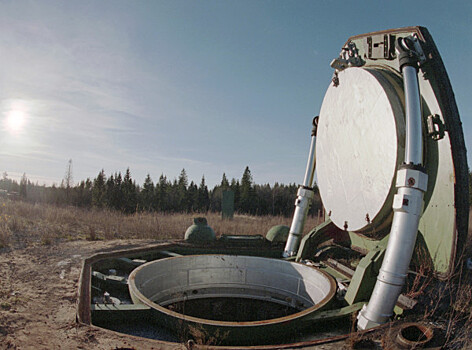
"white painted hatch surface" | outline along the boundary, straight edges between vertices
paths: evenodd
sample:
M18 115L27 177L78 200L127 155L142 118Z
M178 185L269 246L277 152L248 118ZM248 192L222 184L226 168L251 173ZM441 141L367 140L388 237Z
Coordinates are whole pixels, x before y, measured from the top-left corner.
M404 143L404 114L402 104L394 87L386 77L389 73L359 68L349 68L338 73L339 85L330 84L321 107L317 137L316 153L317 163L317 181L324 206L333 223L340 228L352 231L361 231L381 224L384 217L382 209L387 206L391 207L397 165L403 161Z

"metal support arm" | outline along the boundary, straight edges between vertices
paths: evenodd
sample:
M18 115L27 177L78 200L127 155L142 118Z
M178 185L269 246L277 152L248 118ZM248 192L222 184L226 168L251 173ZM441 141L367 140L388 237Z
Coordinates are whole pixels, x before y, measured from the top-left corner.
M318 121L318 117L313 118L313 127L311 137L311 141L309 154L303 183L299 188L297 194L297 198L295 202L295 210L289 234L283 254L284 258L295 256L297 253L305 223L307 214L314 196L314 193L312 188L316 163L315 151L316 143L316 136Z
M422 165L423 159L422 118L417 72L419 59L422 53L417 52L418 46L415 42L416 38L408 37L397 41L397 50L399 54L399 61L404 80L406 112L406 129L405 164L401 166L397 173L396 186L398 190L392 205L394 213L388 244L383 262L372 294L368 305L363 308L358 317L358 328L363 330L374 327L386 322L393 313L394 306L403 288L416 241L419 221L423 211L423 197L427 187L428 177Z

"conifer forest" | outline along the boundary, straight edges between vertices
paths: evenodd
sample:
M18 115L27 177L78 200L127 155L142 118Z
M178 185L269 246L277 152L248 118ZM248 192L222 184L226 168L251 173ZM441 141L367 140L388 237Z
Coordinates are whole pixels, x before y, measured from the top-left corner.
M61 206L75 206L85 208L99 208L116 210L126 214L146 211L151 212L173 213L198 212L196 213L220 212L223 192L229 190L234 191L234 204L235 212L239 214L260 215L277 215L288 216L292 215L298 186L294 183L287 185L277 183L273 185L267 184L260 185L254 183L250 168L246 167L240 180L233 178L229 181L224 172L220 183L209 189L203 175L199 183L189 180L186 172L183 168L178 178L170 179L162 173L155 182L148 173L141 186L133 179L129 167L124 174L117 172L107 175L103 169L93 180L89 178L74 184L71 171L71 161L60 185L45 186L30 181L25 173L19 182L11 179L5 172L0 180L0 194L14 200L21 200L33 203L46 203ZM315 185L315 198L309 214L316 215L321 208L321 203L317 187Z

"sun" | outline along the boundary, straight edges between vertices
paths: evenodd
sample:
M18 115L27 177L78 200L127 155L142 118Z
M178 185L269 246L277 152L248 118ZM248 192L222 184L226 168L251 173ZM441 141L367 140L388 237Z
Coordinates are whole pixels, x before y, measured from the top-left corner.
M19 132L23 129L25 122L25 114L23 111L19 110L12 110L7 113L6 122L6 127L9 132L13 134L15 134Z

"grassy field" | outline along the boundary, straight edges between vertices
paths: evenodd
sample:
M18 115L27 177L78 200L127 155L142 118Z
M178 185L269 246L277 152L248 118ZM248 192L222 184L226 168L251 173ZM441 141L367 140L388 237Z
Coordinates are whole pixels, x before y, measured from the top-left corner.
M98 241L93 246L107 243L119 239L153 239L157 240L168 239L182 239L186 230L193 222L193 217L202 216L207 218L209 224L219 236L223 234L265 234L272 226L280 224L290 225L291 218L279 217L256 217L236 215L233 220L223 220L219 214L213 213L199 214L193 213L179 214L140 213L132 215L124 215L117 212L102 210L86 210L74 207L63 208L47 205L36 205L19 201L0 202L0 255L12 259L31 249L35 251L60 251L70 244L79 245L88 243L79 241ZM472 349L472 271L466 267L466 259L472 256L472 211L469 215L469 238L458 267L456 275L446 281L437 281L431 278L432 274L426 270L417 271L416 285L409 286L419 303L414 309L415 314L407 316L407 320L411 319L442 325L448 349ZM318 219L309 217L306 226L305 233L317 225ZM11 304L10 289L8 295L7 301ZM31 272L29 266L25 271Z
M256 217L244 215L235 215L234 220L223 220L220 214L214 213L180 213L172 214L150 213L139 213L131 215L124 215L116 211L100 210L89 210L73 207L58 207L44 204L36 205L19 201L0 202L0 247L22 247L32 244L49 244L62 240L100 240L123 239L183 239L186 229L193 224L193 217L205 216L218 237L223 234L260 234L264 235L272 226L281 224L290 226L291 218L279 216L272 216ZM306 232L318 224L318 218L309 217L306 226Z

